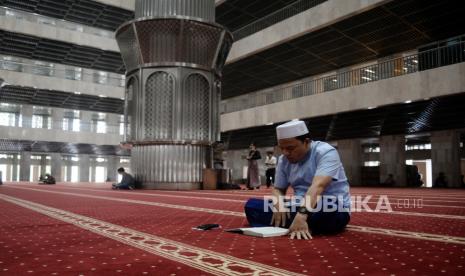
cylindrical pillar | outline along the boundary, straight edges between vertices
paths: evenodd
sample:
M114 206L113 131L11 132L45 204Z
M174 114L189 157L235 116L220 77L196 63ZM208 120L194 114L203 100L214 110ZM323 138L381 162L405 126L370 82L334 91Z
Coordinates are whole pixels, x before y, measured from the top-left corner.
M203 169L212 167L212 144L219 139L219 109L221 72L233 42L232 35L214 21L215 15L215 0L199 0L193 5L191 0L170 1L166 0L136 0L136 19L122 25L115 34L127 69L125 107L125 119L126 125L125 140L133 145L131 161L131 170L144 188L180 189L201 189Z

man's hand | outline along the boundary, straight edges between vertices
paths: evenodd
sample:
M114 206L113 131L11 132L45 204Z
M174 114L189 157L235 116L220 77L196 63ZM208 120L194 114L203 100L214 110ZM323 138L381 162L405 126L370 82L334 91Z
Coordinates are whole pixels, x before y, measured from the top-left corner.
M300 240L300 239L304 239L309 240L307 239L312 239L312 237L309 230L307 222L307 215L297 213L292 224L291 225L289 229L290 239L292 239L296 238Z
M275 208L275 210L273 210L273 214L272 219L270 224L275 226L276 227L281 227L279 226L285 227L287 219L290 219L290 213L288 209L283 209L285 208L280 206L283 206L279 202L274 206Z

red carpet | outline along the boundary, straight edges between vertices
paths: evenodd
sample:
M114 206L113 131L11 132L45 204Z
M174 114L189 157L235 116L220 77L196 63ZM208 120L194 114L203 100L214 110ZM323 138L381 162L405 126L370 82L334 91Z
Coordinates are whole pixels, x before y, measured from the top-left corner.
M220 229L201 232L191 229L195 226L206 223L219 223L223 229L243 226L247 223L243 214L243 205L247 198L268 195L269 190L249 191L109 191L108 184L70 183L47 186L24 183L7 183L0 188L0 275L294 275L465 275L465 191L452 190L352 188L352 195L373 195L367 205L374 209L380 195L387 195L393 212L354 212L348 230L336 236L318 236L309 241L293 240L283 237L263 239L227 233ZM411 206L419 201L422 206Z

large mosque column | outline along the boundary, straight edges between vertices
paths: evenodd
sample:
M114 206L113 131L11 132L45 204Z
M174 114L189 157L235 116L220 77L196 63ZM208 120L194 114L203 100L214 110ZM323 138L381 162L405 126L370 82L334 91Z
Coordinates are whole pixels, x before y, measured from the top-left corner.
M168 1L164 0L136 0L135 19L124 24L116 31L116 36L126 68L125 120L126 124L125 141L132 144L131 169L137 180L141 182L143 188L156 189L198 189L202 187L203 169L212 167L212 144L219 139L219 107L222 70L233 41L232 35L223 27L215 23L215 0L197 0L193 6L191 0Z

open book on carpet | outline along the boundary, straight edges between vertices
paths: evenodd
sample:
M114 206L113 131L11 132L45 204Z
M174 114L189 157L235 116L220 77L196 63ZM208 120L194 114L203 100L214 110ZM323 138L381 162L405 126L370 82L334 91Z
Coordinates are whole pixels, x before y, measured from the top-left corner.
M260 237L271 237L282 236L288 234L288 229L276 227L253 227L249 228L237 228L224 230L227 232L236 233L253 236Z

